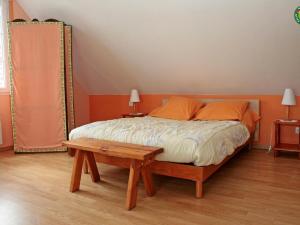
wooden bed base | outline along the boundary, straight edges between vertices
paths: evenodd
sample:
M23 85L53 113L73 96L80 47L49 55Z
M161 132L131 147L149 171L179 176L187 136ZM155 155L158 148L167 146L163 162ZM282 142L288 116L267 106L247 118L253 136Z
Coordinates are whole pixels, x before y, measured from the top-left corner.
M251 145L253 138L249 138L249 140L243 145L237 148L234 153L226 157L221 163L217 165L201 166L195 166L191 164L186 164L158 161L155 160L151 165L150 171L156 174L185 179L195 181L195 194L197 198L203 198L203 183L223 165L234 156L242 149L246 148ZM116 166L124 168L130 168L130 159L123 159L114 157L95 154L96 161L102 163Z

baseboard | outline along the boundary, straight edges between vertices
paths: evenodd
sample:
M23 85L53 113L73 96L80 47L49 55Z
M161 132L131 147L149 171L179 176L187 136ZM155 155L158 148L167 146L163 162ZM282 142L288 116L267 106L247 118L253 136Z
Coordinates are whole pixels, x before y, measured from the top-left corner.
M4 147L0 147L0 152L4 151L8 151L13 150L13 146L6 146Z
M268 150L269 149L269 145L261 144L254 144L253 147L255 149Z

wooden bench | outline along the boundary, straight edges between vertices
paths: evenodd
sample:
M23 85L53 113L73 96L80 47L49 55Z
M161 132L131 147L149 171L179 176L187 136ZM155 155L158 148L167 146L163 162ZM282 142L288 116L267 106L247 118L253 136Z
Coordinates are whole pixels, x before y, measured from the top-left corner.
M156 193L153 185L151 172L149 169L150 164L154 161L155 156L163 151L163 149L158 147L154 147L130 144L112 141L107 141L88 138L81 138L63 142L63 145L76 150L73 167L70 189L71 193L79 190L82 171L83 164L85 159L87 163L93 183L100 181L100 177L96 163L94 153L110 157L116 157L122 159L130 159L130 171L127 191L126 208L129 210L135 207L137 196L137 187L141 173L142 176L147 195L152 196Z

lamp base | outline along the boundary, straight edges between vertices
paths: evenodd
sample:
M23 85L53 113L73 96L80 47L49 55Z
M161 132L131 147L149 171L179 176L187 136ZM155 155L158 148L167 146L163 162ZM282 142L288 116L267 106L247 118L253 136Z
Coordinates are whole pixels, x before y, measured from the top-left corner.
M143 115L143 113L139 112L132 112L128 114L131 115L135 115L133 116L137 115L135 116Z

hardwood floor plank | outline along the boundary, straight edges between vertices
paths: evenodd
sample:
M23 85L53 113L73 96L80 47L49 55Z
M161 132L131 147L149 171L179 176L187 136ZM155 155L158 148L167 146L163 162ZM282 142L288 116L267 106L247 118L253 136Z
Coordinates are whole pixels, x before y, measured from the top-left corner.
M54 224L63 225L97 225L101 224L110 225L127 225L136 224L150 225L155 224L162 225L231 224L252 225L256 224L279 225L298 225L300 220L300 164L297 157L284 156L274 159L272 154L267 154L263 151L255 150L239 154L229 162L218 172L204 183L206 192L204 198L198 200L194 196L194 182L174 178L159 176L153 176L156 188L156 195L148 199L141 181L138 188L139 204L131 213L124 209L124 199L126 195L128 176L128 170L102 164L97 166L101 169L101 183L92 182L89 174L82 174L81 183L81 189L75 193L69 193L70 176L72 171L73 160L66 153L32 154L20 154L14 155L11 151L0 152L0 224L11 225L50 225Z

